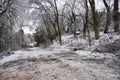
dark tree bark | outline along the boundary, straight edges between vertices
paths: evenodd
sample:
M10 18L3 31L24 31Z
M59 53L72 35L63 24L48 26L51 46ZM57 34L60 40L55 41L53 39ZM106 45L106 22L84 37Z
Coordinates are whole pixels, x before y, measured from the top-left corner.
M95 36L96 40L99 39L98 24L97 17L95 9L95 0L89 0L90 5L92 10L93 17L93 21L95 33Z
M85 19L83 31L83 35L84 39L86 36L86 32L88 28L88 14L89 10L88 9L88 5L87 0L85 0L85 8L86 10Z
M56 0L54 0L55 8L55 13L56 21L56 25L58 29L58 33L60 45L62 45L61 34L61 32L59 24L59 15L57 5Z
M115 32L119 32L119 0L114 0L114 8L113 12L114 16L114 30Z
M88 2L89 1L85 0L86 2L85 1L86 7L86 18L85 16L86 22L86 29L88 33L89 46L91 47L91 44L90 33L88 26L88 12L89 14Z
M107 33L108 31L108 27L110 24L110 8L107 3L106 0L103 0L103 2L105 6L107 11L106 22L104 33Z

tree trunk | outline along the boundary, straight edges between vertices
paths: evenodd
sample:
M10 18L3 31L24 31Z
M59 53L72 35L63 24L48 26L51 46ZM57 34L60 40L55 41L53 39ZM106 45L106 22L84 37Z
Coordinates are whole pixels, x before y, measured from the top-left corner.
M118 5L119 7L119 0L114 0L114 8L113 12L114 16L114 30L115 32L119 32L119 10L118 12L119 8Z
M58 33L60 45L62 45L61 34L59 23L59 15L57 7L56 0L54 0L55 5L55 9L56 15L55 14L56 18L56 25L58 29Z
M86 37L86 33L88 26L88 12L89 12L88 8L88 4L87 0L85 0L85 7L86 11L85 20L83 31L83 37L85 38Z
M93 21L95 32L95 36L96 40L99 39L99 38L98 25L96 12L95 9L95 1L93 0L89 0L90 5L92 10L93 17Z
M107 11L106 22L104 33L107 33L108 31L108 27L110 24L110 8L107 3L106 0L103 0L103 2L105 6Z
M86 26L84 22L83 34L83 37L85 40L86 36Z

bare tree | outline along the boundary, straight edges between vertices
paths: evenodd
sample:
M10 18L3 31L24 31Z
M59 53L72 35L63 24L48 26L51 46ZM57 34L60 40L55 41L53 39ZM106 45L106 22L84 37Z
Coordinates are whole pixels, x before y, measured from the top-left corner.
M56 20L55 18L56 22L56 25L58 29L58 33L60 45L62 45L61 34L61 32L59 24L59 15L57 5L56 0L54 0L55 12L54 10L55 16Z
M107 0L103 0L103 2L105 6L107 11L106 22L104 33L107 33L108 31L108 27L110 24L110 8L106 1Z
M56 36L58 36L60 44L61 46L62 44L61 35L61 31L60 27L61 29L60 24L60 18L58 17L60 17L58 9L57 2L56 0L47 0L42 2L38 0L34 0L36 1L34 2L42 8L38 8L41 9L39 10L45 13L43 14L42 15L46 14L44 15L48 17L47 18L46 21L47 19L47 23L43 17L44 21L43 19L44 23L46 22L46 24L50 23L52 26L54 30ZM47 3L50 5L48 6L44 5L41 3ZM49 24L49 28L46 30L49 31L48 29L51 29L50 26Z
M77 10L77 4L75 3L78 3L77 0L72 0L70 1L66 0L66 4L65 5L66 11L67 13L66 14L68 26L68 30L69 32L74 34L76 31L76 26L77 28L76 24L77 18L76 10L77 12L76 8Z
M95 33L95 38L98 39L99 39L99 38L98 25L96 12L95 4L95 0L89 0L90 5L92 10L93 17L93 21Z
M118 12L119 8L119 0L114 0L114 8L113 12L114 16L114 30L115 32L119 32L119 10Z
M89 14L88 3L87 2L89 1L85 0L85 11L86 9L85 15L85 19L83 31L83 35L84 39L86 36L86 32L88 28L88 12Z

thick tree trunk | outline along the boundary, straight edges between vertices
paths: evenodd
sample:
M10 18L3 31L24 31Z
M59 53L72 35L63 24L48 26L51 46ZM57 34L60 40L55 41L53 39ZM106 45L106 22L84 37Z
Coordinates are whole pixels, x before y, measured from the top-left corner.
M88 33L89 46L91 47L91 44L90 33L88 26L88 16L89 10L88 5L88 1L86 0L85 5L86 3L86 18L85 16L86 22L86 30Z
M86 36L86 32L88 28L88 13L89 11L88 6L88 2L89 1L85 0L85 7L86 9L85 20L83 31L83 35L84 39Z
M119 32L119 10L118 12L119 8L118 5L119 7L118 3L119 5L119 0L114 0L114 8L113 12L114 16L114 30L115 32Z
M99 38L98 25L96 12L95 9L95 1L93 0L89 0L90 5L92 10L93 18L94 28L95 32L95 36L96 40L99 39Z

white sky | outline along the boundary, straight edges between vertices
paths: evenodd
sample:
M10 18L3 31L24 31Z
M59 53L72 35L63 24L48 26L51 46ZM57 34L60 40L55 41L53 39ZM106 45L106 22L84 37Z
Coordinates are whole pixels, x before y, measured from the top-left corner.
M95 0L96 2L95 1L96 5L96 9L99 10L103 9L104 7L104 6L103 2L99 0Z
M35 33L35 29L31 30L30 29L28 26L27 27L23 27L24 33L27 34L31 34Z

